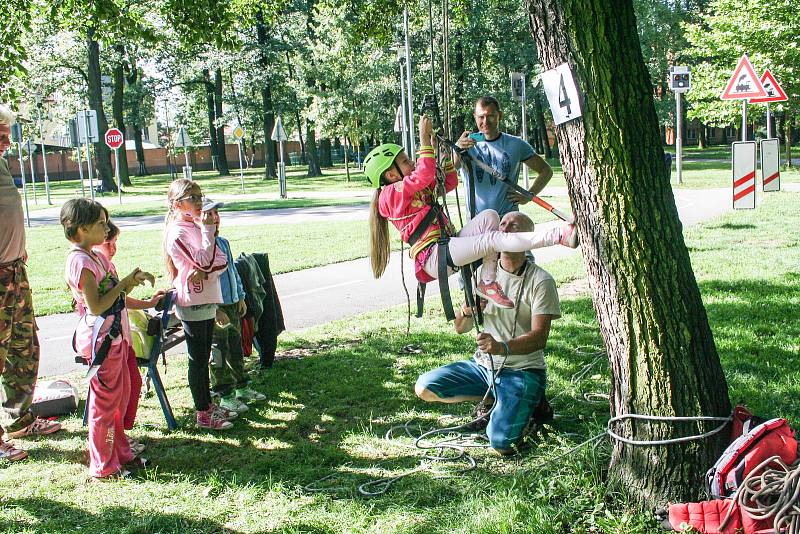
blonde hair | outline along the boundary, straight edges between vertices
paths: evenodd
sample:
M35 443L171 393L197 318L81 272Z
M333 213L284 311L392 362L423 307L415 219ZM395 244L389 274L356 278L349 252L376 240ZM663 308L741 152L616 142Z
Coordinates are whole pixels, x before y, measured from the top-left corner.
M389 262L390 254L390 245L388 225L388 220L379 213L379 200L382 188L378 188L374 193L370 208L370 255L371 265L374 277L378 278L382 276Z
M162 251L166 270L166 274L169 280L174 280L177 275L177 270L172 259L167 252L167 245L166 241L167 229L170 223L176 219L175 212L175 202L188 194L195 188L200 195L201 191L200 187L196 182L182 177L171 182L167 195L167 200L168 210L165 219L165 229L162 241Z
M7 105L0 104L0 124L6 125L10 126L16 122L16 116Z

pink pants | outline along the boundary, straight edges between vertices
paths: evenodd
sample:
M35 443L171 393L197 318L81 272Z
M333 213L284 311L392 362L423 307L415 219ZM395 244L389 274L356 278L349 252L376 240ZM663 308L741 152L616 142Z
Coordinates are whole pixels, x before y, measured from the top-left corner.
M130 389L129 398L123 421L124 430L132 430L138 409L142 385L142 378L138 366L135 351L129 346L126 362L128 369L130 381Z
M92 477L104 477L112 474L119 470L122 464L128 463L134 459L123 428L123 420L128 404L130 389L130 381L127 357L130 346L124 339L121 344L112 346L107 357L101 366L96 376L91 379L88 414L89 470Z
M505 233L499 231L500 218L495 210L485 210L469 221L456 236L450 238L448 246L453 263L457 266L462 266L483 258L481 273L482 280L489 283L495 280L499 252L520 252L558 244L561 234L561 228L557 227L546 231ZM434 245L433 250L424 265L425 272L434 278L438 278L438 247ZM453 270L448 267L448 274L453 274Z

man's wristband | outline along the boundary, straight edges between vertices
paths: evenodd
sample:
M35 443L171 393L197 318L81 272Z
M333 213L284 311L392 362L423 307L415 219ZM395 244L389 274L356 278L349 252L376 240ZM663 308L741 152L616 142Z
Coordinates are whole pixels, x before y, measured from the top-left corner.
M504 341L499 342L502 344L504 351L504 355L506 356L510 355L510 349L508 343Z

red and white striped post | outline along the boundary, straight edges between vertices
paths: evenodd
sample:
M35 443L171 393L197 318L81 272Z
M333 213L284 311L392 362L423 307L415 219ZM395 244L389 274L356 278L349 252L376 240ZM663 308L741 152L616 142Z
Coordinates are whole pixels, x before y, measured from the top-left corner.
M734 142L732 145L733 190L733 209L754 209L756 206L755 183L756 161L756 143L751 141L746 142Z

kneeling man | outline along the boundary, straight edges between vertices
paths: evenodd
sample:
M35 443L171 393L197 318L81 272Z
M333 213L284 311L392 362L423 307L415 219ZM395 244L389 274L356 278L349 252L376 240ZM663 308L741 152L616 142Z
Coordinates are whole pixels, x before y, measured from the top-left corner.
M484 331L477 336L477 349L472 359L449 364L428 372L418 378L415 388L416 394L425 401L450 403L481 400L490 386L493 374L497 374L496 385L496 398L489 396L486 403L495 405L490 414L486 432L492 448L502 455L513 454L515 444L522 438L536 407L543 398L546 384L546 366L544 354L552 320L560 317L560 305L555 282L551 275L528 259L524 253L501 253L497 278L503 290L516 304L513 309L502 309L489 302L484 309ZM501 220L500 230L506 232L534 231L534 224L528 216L518 211L506 214ZM470 308L463 305L454 322L456 331L461 334L467 332L474 326Z

